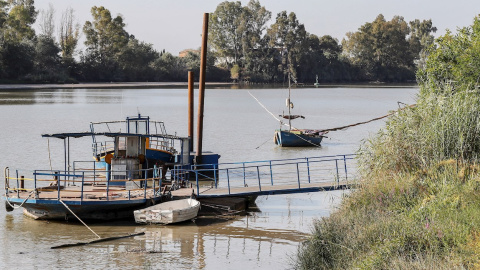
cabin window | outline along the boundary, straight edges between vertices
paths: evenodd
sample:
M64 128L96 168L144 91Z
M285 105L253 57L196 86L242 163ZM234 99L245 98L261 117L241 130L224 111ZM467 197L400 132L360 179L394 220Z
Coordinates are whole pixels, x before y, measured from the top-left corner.
M147 134L147 121L143 121L137 120L139 121L130 121L128 122L129 126L129 133L140 134Z

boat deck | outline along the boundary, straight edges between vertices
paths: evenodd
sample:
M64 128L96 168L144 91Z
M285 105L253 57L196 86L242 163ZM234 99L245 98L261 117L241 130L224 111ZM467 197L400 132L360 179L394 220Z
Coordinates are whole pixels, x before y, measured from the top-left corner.
M7 194L9 198L23 199L48 200L59 200L57 199L72 201L116 201L140 198L138 199L149 198L154 198L154 190L149 187L146 191L143 189L127 190L123 187L109 187L107 193L107 188L103 186L84 186L82 191L82 186L70 186L66 188L62 188L59 190L54 186L46 188L41 188L37 189L37 193L35 194L31 191L11 191ZM160 188L155 188L155 192L159 192ZM83 197L81 196L83 191Z

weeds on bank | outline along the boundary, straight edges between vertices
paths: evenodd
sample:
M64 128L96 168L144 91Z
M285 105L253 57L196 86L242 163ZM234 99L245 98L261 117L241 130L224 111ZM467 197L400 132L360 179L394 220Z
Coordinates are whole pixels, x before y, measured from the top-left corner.
M447 161L434 166L428 170L415 173L393 176L388 181L392 185L386 185L383 179L371 179L371 184L365 184L345 199L340 210L329 217L315 222L313 236L300 248L297 268L308 269L424 269L432 268L439 269L472 268L480 265L480 199L478 195L480 188L480 178L478 174L478 166L461 164L451 161Z
M300 247L295 267L300 269L480 269L480 167L477 163L480 151L480 95L474 91L464 91L460 93L442 91L443 95L423 94L415 108L405 109L389 120L384 128L374 137L364 143L359 151L359 162L362 178L359 188L344 199L340 209L329 217L315 222L312 237Z

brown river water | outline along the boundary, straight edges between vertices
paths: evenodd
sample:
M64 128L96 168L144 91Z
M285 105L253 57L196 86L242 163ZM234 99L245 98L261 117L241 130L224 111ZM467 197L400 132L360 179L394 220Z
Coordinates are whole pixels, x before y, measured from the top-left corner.
M330 191L298 194L259 196L247 215L229 218L213 217L202 217L190 222L167 226L151 225L138 225L131 221L87 224L100 236L107 237L146 232L142 235L118 240L62 249L51 249L52 246L94 240L95 236L83 224L71 222L36 221L23 216L21 209L10 212L0 209L0 269L291 269L299 245L308 238L314 220L326 216L337 207L346 191ZM63 142L42 138L40 134L79 131L88 131L90 122L122 120L127 116L148 115L153 120L164 121L168 132L183 136L187 136L187 90L180 88L144 89L104 89L0 90L0 169L48 169L51 161L53 167L63 168ZM204 149L221 155L221 162L232 162L309 157L329 155L350 154L357 150L361 142L384 125L382 120L336 132L330 132L320 148L279 148L273 144L273 133L280 125L250 95L246 89L206 88ZM331 87L293 89L291 101L295 104L294 113L305 115L306 119L296 120L293 125L299 128L323 129L337 127L368 120L384 115L398 108L397 102L412 104L418 91L417 87L396 87L341 86ZM285 89L253 88L249 91L275 115L282 114L287 93ZM72 160L91 160L91 140L86 138L71 141ZM2 172L1 183L3 188L4 180Z

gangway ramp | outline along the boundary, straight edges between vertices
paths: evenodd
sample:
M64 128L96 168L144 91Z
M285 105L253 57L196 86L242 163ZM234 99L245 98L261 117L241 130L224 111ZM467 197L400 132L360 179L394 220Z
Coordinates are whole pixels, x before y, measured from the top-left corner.
M355 154L343 155L327 156L274 160L212 164L186 167L182 166L175 167L173 173L177 181L189 182L194 194L199 198L217 197L240 196L244 197L249 196L267 195L310 192L349 188L354 184L356 169Z

